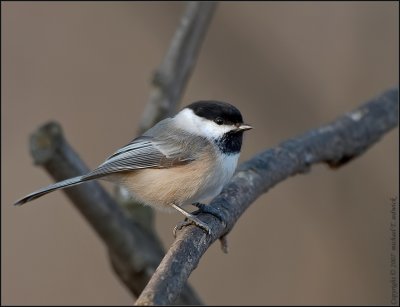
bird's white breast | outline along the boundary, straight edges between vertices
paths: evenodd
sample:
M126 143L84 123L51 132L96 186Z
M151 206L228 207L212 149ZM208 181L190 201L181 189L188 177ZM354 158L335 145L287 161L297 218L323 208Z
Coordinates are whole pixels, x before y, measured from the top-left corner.
M233 175L235 171L239 157L239 154L233 154L231 155L221 155L216 159L215 168L208 174L208 178L206 178L206 183L202 189L195 195L198 198L190 201L194 202L200 202L206 199L212 198L219 194L224 186L229 182Z

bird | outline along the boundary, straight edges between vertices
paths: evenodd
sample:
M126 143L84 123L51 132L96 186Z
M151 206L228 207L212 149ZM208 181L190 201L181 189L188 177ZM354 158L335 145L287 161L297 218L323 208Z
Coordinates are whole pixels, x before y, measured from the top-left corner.
M179 111L175 116L161 120L151 128L115 152L96 168L86 174L55 183L31 193L13 203L19 206L56 190L67 188L92 180L98 179L108 181L122 186L127 189L138 202L165 211L171 211L176 210L183 214L189 221L211 234L209 226L182 207L191 204L204 209L203 201L215 197L229 181L232 177L236 169L241 150L244 131L252 129L252 126L243 123L243 119L240 111L230 103L212 100L202 100L191 103Z

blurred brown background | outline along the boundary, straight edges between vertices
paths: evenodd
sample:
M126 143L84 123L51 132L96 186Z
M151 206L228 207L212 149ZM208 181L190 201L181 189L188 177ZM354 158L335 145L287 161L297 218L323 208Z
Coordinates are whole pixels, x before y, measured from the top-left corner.
M47 120L57 120L62 124L66 137L91 168L133 137L149 94L151 74L161 61L184 8L184 3L84 2L67 3L59 2L2 2L2 238L2 304L65 305L132 305L132 297L113 274L103 244L60 191L20 208L10 206L16 199L51 182L47 174L32 164L27 143L29 134ZM227 3L220 4L203 45L194 73L186 90L182 105L198 99L219 99L231 102L241 109L246 120L255 127L245 140L241 161L284 140L326 123L398 83L398 2L318 3ZM311 173L291 178L258 199L242 217L229 236L230 252L227 256L214 243L189 279L206 304L390 304L390 198L398 194L398 128L387 135L364 155L335 172L324 166L314 166ZM178 214L157 213L157 228L167 248L172 241L172 227L183 218Z

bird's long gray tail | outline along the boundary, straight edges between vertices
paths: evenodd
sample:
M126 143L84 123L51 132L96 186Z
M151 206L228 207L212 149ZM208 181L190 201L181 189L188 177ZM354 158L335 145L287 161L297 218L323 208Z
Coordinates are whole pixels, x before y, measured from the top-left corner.
M87 180L81 178L84 176L79 176L77 177L71 178L48 186L38 190L29 194L17 201L14 205L20 206L27 202L31 201L44 195L53 191L64 188L79 184Z

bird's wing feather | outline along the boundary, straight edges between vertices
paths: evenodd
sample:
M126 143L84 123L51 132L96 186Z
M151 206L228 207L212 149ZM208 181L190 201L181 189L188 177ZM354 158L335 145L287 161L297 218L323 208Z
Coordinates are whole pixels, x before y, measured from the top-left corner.
M125 146L121 148L107 159L106 161L83 177L85 179L93 179L105 176L114 173L134 170L146 168L167 168L176 165L188 163L194 159L187 155L182 154L182 149L179 145L171 147L167 142L157 140L150 136L140 136Z

